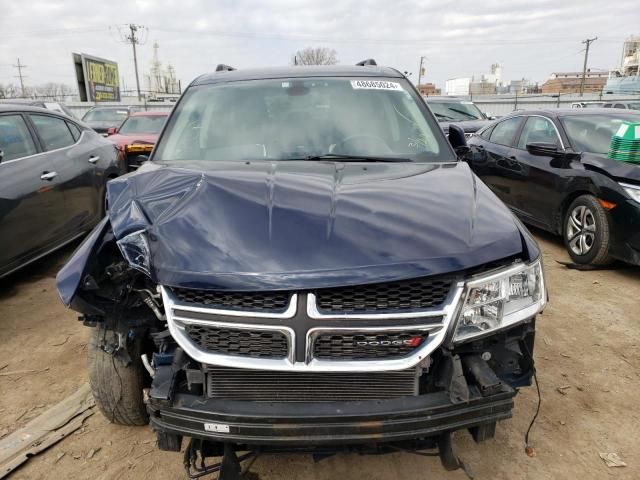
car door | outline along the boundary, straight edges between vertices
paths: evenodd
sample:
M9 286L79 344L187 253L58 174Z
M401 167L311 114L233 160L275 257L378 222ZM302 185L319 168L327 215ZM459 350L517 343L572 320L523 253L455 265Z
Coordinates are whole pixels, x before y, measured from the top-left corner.
M23 114L15 112L0 113L0 148L2 155L0 162L0 275L7 273L29 260L38 256L54 246L56 242L56 218L64 209L64 201L61 192L57 190L58 184L53 163L41 151L39 144Z
M101 204L96 176L96 163L100 158L97 146L83 135L79 135L78 128L70 122L59 116L42 114L29 114L47 156L53 163L58 176L60 185L64 192L65 212L58 220L67 232L78 233L94 223L99 217Z
M500 199L508 205L512 206L513 174L513 143L523 121L522 117L516 116L500 121L492 128L487 141L480 142L477 147L481 152L473 161L472 168ZM482 166L477 163L481 160Z
M526 145L530 143L543 143L554 144L560 149L564 148L558 131L552 120L543 116L533 115L527 117L514 150L516 161L520 167L518 176L514 177L513 206L517 213L527 222L552 231L555 223L555 217L562 201L564 189L559 187L567 171L558 159L551 156L532 155L526 150Z

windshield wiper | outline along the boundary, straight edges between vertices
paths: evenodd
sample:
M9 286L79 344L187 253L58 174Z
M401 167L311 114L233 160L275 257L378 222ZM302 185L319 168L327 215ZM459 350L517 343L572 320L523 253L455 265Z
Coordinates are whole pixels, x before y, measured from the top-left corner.
M357 162L361 161L374 162L412 162L412 160L408 158L396 157L372 156L354 155L346 155L331 153L319 155L311 155L300 159L312 161L317 160L339 160L345 162Z
M467 116L471 118L472 119L480 119L473 114L472 114L463 110L455 109L457 108L448 107L449 109L450 110Z
M439 113L434 112L434 114L437 118L452 121L457 121L457 119L453 117Z

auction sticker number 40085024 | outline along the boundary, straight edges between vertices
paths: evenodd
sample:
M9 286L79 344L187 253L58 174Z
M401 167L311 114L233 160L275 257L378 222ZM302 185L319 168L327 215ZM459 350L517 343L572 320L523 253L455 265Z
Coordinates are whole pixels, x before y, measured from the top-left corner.
M353 89L365 89L384 90L399 91L403 91L402 87L399 83L387 81L377 80L351 80L351 84Z

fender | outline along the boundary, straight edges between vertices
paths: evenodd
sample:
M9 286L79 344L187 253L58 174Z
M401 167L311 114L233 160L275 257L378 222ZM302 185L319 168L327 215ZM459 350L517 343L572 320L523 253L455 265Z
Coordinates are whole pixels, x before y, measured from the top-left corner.
M64 305L82 313L93 314L101 314L100 310L84 302L77 294L85 274L95 260L100 247L107 242L113 240L113 235L111 231L111 226L108 217L104 217L76 250L66 264L58 273L56 277L56 284L59 295Z

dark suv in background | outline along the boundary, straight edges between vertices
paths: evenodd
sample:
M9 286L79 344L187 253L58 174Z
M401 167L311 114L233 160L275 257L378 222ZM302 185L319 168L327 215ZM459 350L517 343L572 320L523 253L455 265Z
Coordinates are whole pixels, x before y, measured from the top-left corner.
M378 67L371 59L355 66L297 67L238 71L224 65L192 82L171 114L150 159L134 173L108 183L109 213L58 274L57 283L62 302L81 313L83 322L93 328L89 348L89 375L97 404L112 422L130 425L152 424L162 450L180 451L184 435L192 438L185 453L186 468L194 475L222 468L221 479L237 478L240 462L234 451L323 453L348 449L371 453L439 447L444 465L451 470L460 466L452 450L451 433L468 428L477 442L492 438L498 421L511 417L516 390L532 383L535 318L547 299L539 247L526 229L456 155L467 147L461 128L451 125L448 140L413 85L395 69ZM224 455L222 465L206 467L197 458Z
M455 124L462 128L467 138L480 129L490 124L493 117L486 115L471 101L457 98L441 97L426 97L427 104L440 124L445 134L448 134L450 124Z

